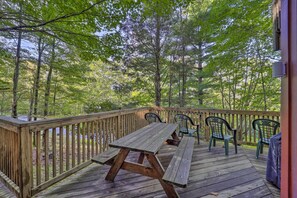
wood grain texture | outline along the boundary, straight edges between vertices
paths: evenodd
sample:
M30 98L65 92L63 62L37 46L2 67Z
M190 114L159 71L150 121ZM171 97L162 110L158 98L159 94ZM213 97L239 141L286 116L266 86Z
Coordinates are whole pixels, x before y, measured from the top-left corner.
M127 149L121 149L117 155L112 166L111 167L106 177L104 178L109 181L113 181L121 167L128 154L131 151Z
M177 126L176 124L154 123L151 124L132 133L110 144L111 147L121 148L125 148L130 149L136 151L141 151L145 153L149 153L156 154L162 145L171 135L176 130Z
M16 184L20 186L20 172L19 147L20 138L18 129L28 126L30 131L36 132L37 147L31 148L31 152L34 169L31 169L31 175L35 174L30 184L34 188L37 186L47 186L54 181L58 181L60 175L68 169L68 174L72 169L76 170L79 165L84 161L86 162L92 155L100 153L103 149L107 149L109 143L115 139L128 135L135 130L148 124L144 119L144 113L151 111L157 111L163 119L165 117L167 122L174 122L172 118L176 113L185 113L193 118L197 123L201 123L202 130L202 135L207 139L209 135L208 130L203 123L206 116L213 115L217 115L226 118L230 123L240 127L239 134L239 143L243 143L252 144L257 141L255 134L250 128L251 121L256 118L261 117L270 118L280 120L279 112L253 112L205 109L154 108L141 108L143 109L122 110L91 115L73 117L67 118L52 119L30 122L20 122L14 119L0 119L1 136L2 140L8 138L9 140L2 143L0 146L3 158L0 158L0 167L4 174ZM138 146L141 145L144 149L153 150L160 143L148 144L143 144L143 142L137 142ZM72 128L77 125L77 133L75 138L70 131L66 135L66 130L67 126ZM96 127L89 129L97 122L103 124L98 126L98 141L91 138L97 135ZM155 138L147 133L143 139L144 143L149 139ZM226 163L225 165L221 164L217 167L232 167L232 163ZM255 167L264 172L265 168L255 163ZM82 128L83 123L91 123L90 127L85 126ZM46 131L48 131L48 137L41 135ZM241 162L233 162L236 166ZM75 140L75 146L73 147L73 140ZM205 152L201 157L207 156ZM69 155L66 155L66 150L68 150ZM97 153L97 145L98 143L98 153ZM83 129L83 133L79 132ZM46 156L50 156L49 160ZM99 130L100 126L103 129Z
M176 190L173 186L173 185L167 183L162 180L162 178L164 174L164 169L161 163L157 157L155 155L151 154L146 154L146 157L153 169L156 171L157 177L167 196L168 197L172 198L176 198L179 197L179 196Z
M91 159L93 163L94 162L97 163L105 165L103 164L107 163L110 160L116 157L119 152L120 149L116 148L110 148L110 149L100 154L95 156Z
M266 174L262 170L266 163L266 158L263 156L257 160L255 158L255 149L253 148L245 152L248 148L244 149L240 146L238 154L231 153L228 157L224 155L224 149L221 148L222 144L218 142L216 147L209 153L207 143L201 142L201 145L195 144L187 188L176 188L181 198L211 196L213 192L218 193L218 197L231 193L233 197L263 197L261 196L279 197L279 194L275 194L267 185L264 179ZM150 178L123 170L119 171L113 183L104 179L110 167L108 166L102 166L94 163L66 180L35 196L38 197L75 197L79 198L86 197L102 197L106 198L125 197L167 197L163 189L158 180ZM177 148L176 146L164 145L159 150L158 158L165 170L167 168ZM131 152L128 157L130 161L138 160L139 152ZM264 148L264 153L267 152L267 148ZM274 189L279 192L278 188L272 188ZM230 149L234 149L232 144ZM255 167L259 167L260 172Z
M188 180L191 164L192 157L194 144L195 142L194 138L190 137L183 137L181 141L163 177L163 181L169 182L180 187L184 188L187 186Z

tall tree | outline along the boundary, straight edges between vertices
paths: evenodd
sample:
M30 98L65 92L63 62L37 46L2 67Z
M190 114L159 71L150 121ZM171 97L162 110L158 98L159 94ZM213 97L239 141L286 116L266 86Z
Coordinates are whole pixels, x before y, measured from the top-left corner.
M16 118L18 115L17 110L18 94L17 96L18 86L19 75L20 65L20 58L22 35L22 30L20 30L16 33L18 33L17 44L16 54L15 63L15 67L13 79L13 92L12 109L12 117ZM19 24L22 24L22 2L20 2L19 5L19 14L18 21L19 19Z
M49 64L49 70L47 76L45 91L44 100L44 112L43 116L46 117L48 116L49 110L49 102L51 89L52 75L55 62L56 56L55 50L56 46L56 42L54 38L52 41L51 48L52 48L51 52L51 56Z

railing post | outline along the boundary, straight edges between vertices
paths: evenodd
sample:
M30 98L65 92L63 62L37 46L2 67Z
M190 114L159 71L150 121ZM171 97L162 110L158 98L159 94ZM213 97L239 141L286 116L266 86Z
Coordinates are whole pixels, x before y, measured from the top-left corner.
M32 155L31 150L32 144L32 140L28 126L26 126L20 128L20 178L20 197L23 198L31 197L32 181Z

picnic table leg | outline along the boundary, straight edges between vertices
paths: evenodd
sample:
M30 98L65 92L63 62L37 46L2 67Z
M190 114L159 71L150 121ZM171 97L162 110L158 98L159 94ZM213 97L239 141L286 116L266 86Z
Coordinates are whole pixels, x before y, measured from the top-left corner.
M173 135L171 135L174 140L179 141L180 140L177 134L176 133L175 131L174 133L171 134Z
M139 156L138 161L139 164L143 164L145 155L144 154L142 151Z
M169 139L166 141L168 144L178 146L180 141L180 140L177 134L175 133L177 132L175 132L171 135L173 139Z
M146 157L149 162L154 170L155 170L158 176L158 179L164 190L167 196L167 197L178 198L179 196L173 185L165 182L162 178L164 174L164 169L162 165L156 156L151 154L146 154Z
M113 181L121 167L128 154L130 150L128 149L121 149L115 159L106 177L104 178L109 181Z

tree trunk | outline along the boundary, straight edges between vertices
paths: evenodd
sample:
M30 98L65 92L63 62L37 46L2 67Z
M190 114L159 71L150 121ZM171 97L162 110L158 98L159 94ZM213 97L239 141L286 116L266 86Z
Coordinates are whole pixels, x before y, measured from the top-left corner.
M233 79L232 83L233 81L232 95L233 99L232 97L233 105L233 110L237 109L236 108L236 96L237 86L236 81L237 77L236 73L237 75L237 69L236 72L233 72Z
M33 112L34 120L37 120L38 103L38 95L39 89L40 77L41 63L41 59L44 48L44 46L42 46L42 39L43 38L39 37L38 44L38 59L36 73L34 87L34 107Z
M52 73L55 57L55 40L53 40L52 49L51 60L49 65L50 69L49 67L49 72L47 78L46 86L45 90L45 94L44 111L44 117L48 116L48 107L49 101L50 89L51 85Z
M168 101L168 107L171 107L172 99L172 85L173 79L173 75L171 72L169 79L170 77L170 81L169 84L170 82L169 86Z
M4 102L6 101L5 97L5 93L6 92L2 91L2 95L1 106L1 116L4 115L4 110L5 108L4 109L5 105Z
M203 80L202 75L202 68L203 70L202 65L203 60L202 56L203 58L202 49L202 42L199 42L199 47L198 62L199 60L198 65L198 76L199 74L198 79L198 104L199 106L203 105L203 91L202 84Z
M262 60L259 47L257 49L257 53L259 60L260 68L261 82L263 93L264 111L267 111L267 97L265 83L263 73L263 69Z
M18 115L17 110L18 94L17 96L18 88L19 73L20 65L20 53L21 49L22 31L20 30L19 29L18 34L17 49L16 53L16 57L14 73L13 80L13 92L12 109L12 116L13 118L17 118ZM20 3L20 17L19 22L21 26L22 20L21 21L22 13L22 6Z
M225 101L224 103L225 99L224 94L224 89L222 76L221 73L219 77L220 83L220 87L221 97L222 107L224 110L225 106Z
M229 109L232 110L232 106L231 101L232 103L231 94L231 85L230 81L231 83L230 76L227 77L228 83L228 101Z
M172 56L172 59L171 64L169 68L169 86L168 101L168 107L171 107L172 99L172 92L173 76L173 72L172 72L174 68L173 69L174 60L174 56Z
M181 96L180 107L184 107L185 106L185 102L186 88L186 70L185 55L185 45L183 40L182 47L182 81ZM184 38L183 39L184 41Z
M263 73L263 68L262 64L260 64L261 66L260 65L261 69L261 74L260 72L261 76L261 81L263 93L264 111L267 111L267 98L266 89Z
M30 103L28 115L28 121L31 121L32 119L32 115L34 100L34 83L33 85L30 96Z
M55 117L56 113L56 102L57 88L57 81L56 81L54 86L54 90L53 103L53 110L54 108L53 114Z
M187 46L186 39L186 35L184 34L184 30L185 26L182 24L184 24L183 13L181 9L180 12L180 21L182 25L180 27L181 38L182 56L182 73L181 79L182 77L181 94L180 107L184 107L186 104L185 100L186 94L186 90L187 72L187 67L185 59L186 53L186 44ZM186 17L185 21L185 23L187 19Z
M155 48L155 59L156 63L155 78L155 104L156 106L160 106L161 104L161 83L160 66L160 54L161 50L160 41L160 30L161 26L160 21L160 15L159 17L157 13L156 16L156 31Z

